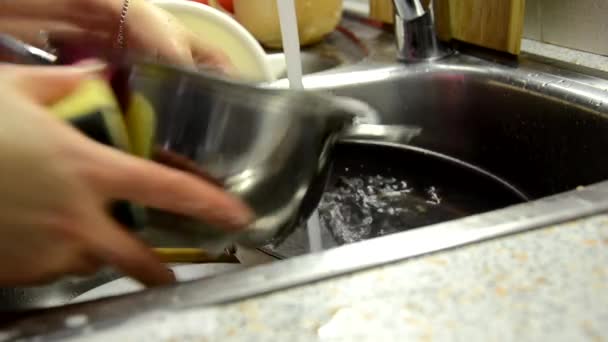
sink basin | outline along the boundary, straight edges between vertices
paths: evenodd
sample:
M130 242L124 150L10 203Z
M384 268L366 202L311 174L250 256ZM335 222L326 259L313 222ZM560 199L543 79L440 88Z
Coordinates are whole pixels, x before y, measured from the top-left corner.
M323 44L304 52L305 86L310 89L326 91L363 100L378 109L382 123L411 125L422 128L421 134L411 141L410 145L452 157L490 172L516 187L531 199L537 199L608 179L608 155L604 152L608 143L608 83L605 76L534 56L524 55L517 62L488 60L468 54L458 54L430 64L399 65L393 62L395 54L390 35L380 30L365 28L377 34L365 34L371 40L359 42L344 39L345 32L336 32ZM115 274L103 272L93 278L77 281L67 280L43 287L15 289L0 289L0 307L5 310L45 307L64 304L82 292L115 278ZM304 231L300 228L282 244L271 248L288 257L307 253L308 240ZM284 80L270 86L286 87ZM345 27L352 30L354 23L347 22ZM366 60L367 52L361 46L372 50Z
M531 56L522 56L519 61L493 62L469 55L458 54L432 64L398 65L355 66L346 71L311 76L305 79L305 86L310 89L330 91L335 94L364 100L379 111L381 122L385 124L402 124L422 128L421 134L410 140L410 145L446 155L478 167L500 178L516 188L532 200L564 192L608 179L608 155L604 152L608 142L608 84L605 80L577 72L573 66L555 66L554 62ZM280 244L265 247L263 251L278 257L291 257L309 253L307 232L301 227ZM323 248L332 248L339 245L328 231L333 228L321 226ZM404 221L400 231L418 227ZM321 216L328 214L320 211Z
M608 93L605 88L589 85L573 80L539 71L541 64L529 61L517 68L493 64L479 59L460 55L436 64L382 69L357 75L358 84L331 87L332 92L361 99L378 109L383 123L414 125L422 128L421 134L413 139L410 144L454 157L486 170L510 183L533 199L555 194L608 179L608 155L604 152L608 142ZM382 80L376 80L379 74L387 77ZM366 73L372 80L364 83Z

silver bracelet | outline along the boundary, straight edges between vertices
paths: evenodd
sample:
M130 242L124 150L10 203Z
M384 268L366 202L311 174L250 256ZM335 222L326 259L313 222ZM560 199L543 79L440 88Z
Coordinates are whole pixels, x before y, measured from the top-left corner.
M116 44L119 49L120 49L124 48L125 42L125 28L129 5L130 0L123 0L123 5L121 11L118 29L116 37Z

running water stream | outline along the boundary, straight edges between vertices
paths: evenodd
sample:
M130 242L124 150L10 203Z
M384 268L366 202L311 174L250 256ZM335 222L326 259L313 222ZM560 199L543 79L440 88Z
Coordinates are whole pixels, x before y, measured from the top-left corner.
M286 60L288 78L291 89L303 89L301 56L295 0L277 0L277 4L279 15L282 37L283 47ZM315 252L323 250L319 215L316 209L307 222L307 228L310 252Z

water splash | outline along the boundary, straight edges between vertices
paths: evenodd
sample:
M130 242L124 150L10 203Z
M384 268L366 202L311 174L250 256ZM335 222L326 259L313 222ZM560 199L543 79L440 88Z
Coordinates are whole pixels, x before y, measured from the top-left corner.
M340 176L337 186L326 191L318 208L323 228L328 229L338 244L351 243L402 231L416 216L424 216L430 207L439 206L442 201L439 190L434 187L430 187L424 191L417 191L404 180L399 180L395 178L377 175L375 176L354 177ZM422 199L419 194L423 194Z

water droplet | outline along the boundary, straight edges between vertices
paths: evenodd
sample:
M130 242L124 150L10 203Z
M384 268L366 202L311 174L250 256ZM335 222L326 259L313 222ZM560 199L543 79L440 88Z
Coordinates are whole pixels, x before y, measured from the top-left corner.
M69 328L77 328L87 324L88 322L88 318L86 315L82 314L77 314L79 315L72 315L66 318L65 321L65 326Z

